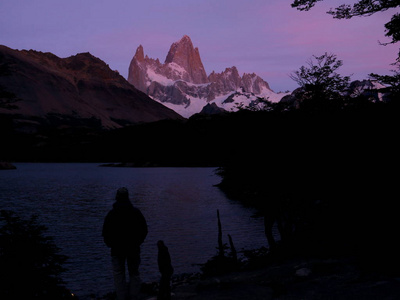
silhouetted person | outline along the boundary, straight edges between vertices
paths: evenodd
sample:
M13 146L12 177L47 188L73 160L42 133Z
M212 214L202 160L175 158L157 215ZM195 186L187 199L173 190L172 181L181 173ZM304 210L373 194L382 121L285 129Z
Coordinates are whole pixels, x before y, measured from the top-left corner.
M158 265L161 276L159 288L159 292L157 298L159 300L167 300L171 299L171 288L170 284L171 280L171 277L173 273L173 268L171 264L171 260L169 252L163 241L159 240L157 243L158 249Z
M102 235L107 246L111 248L112 266L113 270L114 282L118 300L125 300L128 295L127 291L125 269L125 263L127 263L129 274L129 293L130 299L136 299L140 289L139 265L140 263L140 246L146 238L148 232L146 220L139 209L133 206L129 199L129 194L127 188L121 188L117 190L116 201L104 221Z

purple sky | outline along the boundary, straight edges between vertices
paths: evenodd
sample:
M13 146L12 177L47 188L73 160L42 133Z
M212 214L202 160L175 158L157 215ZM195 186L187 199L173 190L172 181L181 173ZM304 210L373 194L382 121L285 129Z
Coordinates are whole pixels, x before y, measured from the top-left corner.
M129 64L138 46L142 44L145 52L149 57L158 58L163 62L172 43L179 40L185 34L190 36L195 46L199 48L201 57L207 73L223 71L227 67L236 66L240 73L256 73L269 83L273 91L293 90L298 86L289 78L289 74L298 69L313 55L320 55L327 52L336 54L345 64L338 72L343 75L352 75L353 80L366 78L369 73L389 74L399 49L398 45L380 46L378 41L385 42L389 41L384 35L384 24L389 21L395 11L391 10L368 17L360 17L349 20L337 20L325 13L330 8L345 3L351 3L351 0L325 0L308 12L301 12L290 7L291 0L149 0L143 1L131 0L3 0L0 3L0 44L16 49L32 49L45 52L51 52L61 57L67 57L82 52L89 52L103 60L127 79Z

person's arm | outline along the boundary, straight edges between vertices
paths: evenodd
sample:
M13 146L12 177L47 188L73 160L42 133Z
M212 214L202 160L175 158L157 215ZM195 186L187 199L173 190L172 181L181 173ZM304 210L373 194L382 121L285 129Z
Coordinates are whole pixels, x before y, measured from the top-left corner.
M111 215L109 212L105 218L103 225L102 233L103 239L105 243L108 247L111 247L112 243L111 238L111 227L110 223Z

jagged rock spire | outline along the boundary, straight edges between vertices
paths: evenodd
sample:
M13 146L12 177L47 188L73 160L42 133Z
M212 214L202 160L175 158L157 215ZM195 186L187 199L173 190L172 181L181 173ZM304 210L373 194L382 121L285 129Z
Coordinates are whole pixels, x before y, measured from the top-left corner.
M131 83L137 88L160 102L184 106L185 108L189 107L197 101L212 101L219 97L223 96L227 97L233 93L236 95L239 88L242 92L252 94L245 99L259 95L263 97L267 94L273 92L269 87L268 83L255 74L245 74L241 77L239 72L235 66L226 69L220 73L212 72L208 78L201 60L198 48L195 48L189 36L185 35L178 41L172 44L167 55L164 63L160 63L158 59L149 58L144 54L143 47L139 46L131 62L128 80Z
M172 44L168 53L165 60L165 64L175 63L183 68L189 75L188 81L196 84L207 83L208 81L206 73L200 57L200 54L198 48L194 48L193 44L189 36L184 35L179 42L176 42Z
M141 62L144 61L144 52L143 47L142 45L138 45L140 46L138 47L134 56L136 59L136 60Z

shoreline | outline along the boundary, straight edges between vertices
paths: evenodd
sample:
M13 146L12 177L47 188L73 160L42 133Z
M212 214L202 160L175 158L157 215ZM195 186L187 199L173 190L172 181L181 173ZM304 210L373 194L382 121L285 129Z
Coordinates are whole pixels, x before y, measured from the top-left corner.
M197 300L216 299L214 300L233 299L306 299L310 300L325 299L335 300L352 299L374 299L391 300L397 299L400 294L400 278L360 270L349 258L306 258L301 259L290 259L284 262L280 262L250 270L238 271L195 281L172 289L173 294L172 299L181 300L186 299Z
M336 300L379 300L396 300L400 295L400 274L392 275L361 267L357 262L357 258L349 256L335 257L306 257L302 256L286 257L279 254L271 256L267 254L254 258L236 270L213 275L205 275L201 273L185 274L178 274L173 277L171 287L171 300L217 300L238 299L255 300L262 299L319 300L323 299ZM157 292L158 282L151 282L142 284L142 291L138 299L145 300L157 299ZM114 294L110 293L100 298L91 298L99 300L114 300Z
M0 161L0 170L12 170L17 169L16 166L11 163L7 161Z

